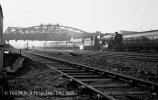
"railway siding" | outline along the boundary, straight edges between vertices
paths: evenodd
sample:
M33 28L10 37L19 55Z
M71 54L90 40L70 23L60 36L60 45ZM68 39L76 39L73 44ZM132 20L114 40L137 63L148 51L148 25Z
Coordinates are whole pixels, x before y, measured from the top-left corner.
M33 51L36 53L41 53L48 56L53 57L54 57L67 60L86 65L97 68L103 69L105 70L114 72L130 76L140 78L146 80L155 81L153 82L158 82L158 63L156 62L141 61L137 60L128 59L120 59L119 57L115 57L105 56L109 53L98 53L80 52L75 52L77 56L73 56L67 52L47 51L41 51L37 50L39 51Z
M56 66L57 70L58 71L66 76L79 83L82 84L91 90L95 91L95 92L100 94L102 96L109 99L110 100L116 100L114 99L115 97L118 99L122 100L126 98L132 98L144 100L144 99L142 98L146 98L145 100L150 100L151 98L154 100L158 97L153 95L155 94L158 95L157 94L156 90L158 85L155 83L144 81L137 79L133 78L107 71L103 71L96 68L88 67L90 66L81 65L76 63L72 63L72 62L55 59L44 57L41 54L40 56L35 54L32 54L36 56L35 59L42 58L51 60L56 61L70 67L70 66L73 68L65 68L65 66L64 65L62 69L57 67ZM106 81L111 82L119 80L124 82L131 86L126 89L127 88L121 88L120 87L125 86L127 87L128 86L124 84L121 86L122 85L120 83L116 85L115 83L113 88L111 85L112 89L101 90L102 91L101 93L99 88L99 90L99 91L94 88L88 86L90 85L91 81L95 81L99 82L103 80L104 81ZM89 75L90 73L88 75L86 74L84 75L85 72L92 72L94 74L90 75ZM100 87L100 84L98 83L95 85L95 84L92 86L96 87L96 86ZM109 88L111 86L108 86L107 83L105 87ZM114 87L118 87L120 88L120 89L114 89ZM72 74L71 76L66 74ZM145 88L145 90L141 88L141 87ZM85 83L86 82L90 82L90 83ZM137 95L141 95L141 97L139 96ZM103 93L104 90L105 94ZM150 94L153 93L155 93L154 94ZM134 96L135 94L136 96L136 97ZM55 69L54 67L53 69ZM75 76L74 74L75 72ZM80 81L78 81L79 79ZM82 82L80 82L81 80ZM83 81L84 83L82 83ZM86 84L90 84L88 85ZM103 86L102 84L101 86ZM139 88L140 86L140 90ZM112 98L113 96L114 98ZM78 74L79 73L81 74ZM135 92L132 92L133 91Z

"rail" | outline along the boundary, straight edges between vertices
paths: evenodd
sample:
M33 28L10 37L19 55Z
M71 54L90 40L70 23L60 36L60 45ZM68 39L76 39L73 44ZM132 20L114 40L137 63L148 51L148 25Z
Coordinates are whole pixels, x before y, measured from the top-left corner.
M50 67L55 70L67 77L78 83L82 85L88 89L92 91L98 95L103 99L100 100L106 100L104 99L111 100L118 100L111 96L111 95L124 95L129 98L136 98L134 99L138 98L130 95L134 94L149 94L151 95L156 93L157 95L158 91L158 84L156 83L151 82L127 76L121 75L122 74L117 74L112 72L108 72L108 71L95 68L92 68L92 67L67 61L61 59L53 58L44 55L28 52L23 53L23 55L29 57L30 59L38 61L38 57L45 59L49 60L49 63L45 62L42 63L49 67ZM103 86L108 87L112 87L112 88L116 87L120 87L122 85L109 85L111 86L105 85L98 85L100 84L94 85L90 85L84 82L87 81L93 81L97 80L95 81L107 80L105 81L115 80L126 83L126 85L124 83L123 86L125 86L129 85L131 87L135 87L139 88L139 87L147 89L147 92L143 91L127 92L119 92L121 91L115 92L105 92L105 93L100 90L94 87L101 87ZM68 66L72 68L68 68L62 67L62 69L60 68L56 68L51 65L51 62L55 62L63 64ZM31 58L31 56L34 56L34 58ZM93 79L93 77L95 78L97 79ZM139 100L144 100L142 99L141 99ZM89 75L90 73L90 77ZM107 78L108 76L108 80ZM110 95L108 94L112 94ZM91 78L88 78L89 77Z

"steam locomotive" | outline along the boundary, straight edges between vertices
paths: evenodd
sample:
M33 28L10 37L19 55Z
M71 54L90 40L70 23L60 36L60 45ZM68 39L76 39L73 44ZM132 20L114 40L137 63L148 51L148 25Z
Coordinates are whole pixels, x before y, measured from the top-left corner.
M115 50L119 48L120 48L121 43L123 39L123 37L120 33L119 35L118 32L115 32L115 35L108 34L104 35L92 36L94 37L89 38L75 39L71 40L71 44L72 42L74 46L82 47L84 50L93 50L97 51L102 50Z

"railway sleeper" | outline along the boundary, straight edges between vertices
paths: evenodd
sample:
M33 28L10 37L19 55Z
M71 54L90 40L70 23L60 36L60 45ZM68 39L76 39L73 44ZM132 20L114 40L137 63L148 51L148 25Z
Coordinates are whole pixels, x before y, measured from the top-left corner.
M78 95L90 95L92 100L105 100L105 98L103 98L100 94L96 94L95 92L80 84L79 84L76 82L70 79L70 83L68 85L67 83L66 89L69 90L74 90L75 89L76 90Z
M109 100L105 98L99 94L97 94L93 91L92 91L86 87L82 85L82 86L79 87L78 93L82 95L86 95L85 94L93 96L90 98L93 100Z
M116 84L112 84L106 85L100 85L96 84L98 85L89 85L95 88L122 88L129 87L129 85L125 84L120 84L122 85L118 84L120 85Z
M103 78L99 75L70 75L73 77L78 79L83 78L81 79L92 78Z
M79 79L80 81L85 82L93 82L97 81L102 82L100 81L108 82L112 82L114 80L112 79Z
M78 70L75 68L70 68L60 67L56 67L56 69L61 70Z
M114 92L104 92L105 94L110 95L149 95L150 93L146 91L126 91L122 92L118 91L120 92L116 91Z
M93 75L93 73L68 73L68 75Z
M130 100L144 100L144 99L139 97L127 95L124 96L126 97Z
M73 73L71 72L76 73L82 72L81 73L86 71L84 70L69 70L71 69L67 70L61 70L63 69L59 70L66 73Z

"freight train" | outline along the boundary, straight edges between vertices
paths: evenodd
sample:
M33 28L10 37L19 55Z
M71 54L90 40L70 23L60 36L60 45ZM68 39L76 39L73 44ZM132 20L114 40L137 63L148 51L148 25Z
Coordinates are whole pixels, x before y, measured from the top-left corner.
M86 50L98 50L105 51L103 50L110 51L130 51L128 52L137 51L149 51L147 52L154 51L158 51L158 30L153 30L149 31L139 32L135 32L128 34L123 34L116 32L114 33L116 34L107 34L91 37L92 38L79 39L75 40L77 39L72 40L71 42L77 46L84 46L82 47Z
M67 47L72 48L70 47L75 47L79 49L89 50L104 51L130 51L128 52L137 51L158 51L158 30L150 30L152 31L136 32L126 34L122 33L123 34L117 32L113 33L108 33L96 36L95 36L88 38L72 39L68 41L59 41L53 42L51 43L51 47Z

